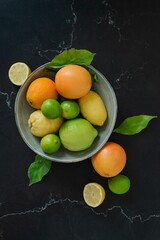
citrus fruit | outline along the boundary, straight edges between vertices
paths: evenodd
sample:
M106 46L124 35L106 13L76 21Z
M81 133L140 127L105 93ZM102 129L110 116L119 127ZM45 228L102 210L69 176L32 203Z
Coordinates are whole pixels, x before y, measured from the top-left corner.
M62 116L66 119L71 119L75 118L79 115L80 111L80 110L79 106L77 102L72 100L66 100L61 103L62 111Z
M10 81L14 84L18 86L21 86L25 81L27 79L31 72L31 70L28 66L28 65L22 62L18 62L11 65L11 67L9 69L8 74Z
M34 136L41 137L45 136L46 134L53 133L57 133L59 129L63 122L63 118L61 117L54 119L50 119L45 117L41 110L36 110L29 116L28 123L29 128L31 132Z
M57 100L53 99L48 99L44 101L41 106L41 110L44 115L48 118L54 119L61 116L62 112L62 109L60 104Z
M116 194L123 194L127 192L130 188L130 180L127 176L120 174L110 179L108 179L108 186L111 191Z
M55 134L48 134L46 135L41 139L40 144L41 147L44 152L50 154L57 152L60 148L61 144L59 137Z
M55 82L56 88L59 94L64 97L70 99L77 99L83 96L88 93L91 88L92 82L90 73L83 67L76 65L71 64L63 67L57 72L55 78Z
M107 142L98 152L91 157L91 160L93 167L98 174L104 177L112 177L117 175L122 171L125 166L126 162L126 153L123 147L116 143L112 142Z
M103 101L100 95L94 91L89 91L87 94L79 99L78 100L78 101L80 108L82 116L92 123L93 125L102 126L106 120L107 118L107 111Z
M105 191L104 189L100 184L96 183L92 182L94 183L89 183L84 186L83 192L83 196L84 200L86 203L88 205L92 207L97 207L104 201L105 197L106 193L105 195Z
M40 109L42 104L45 100L50 98L57 99L58 95L57 91L56 90L54 81L50 79L45 77L41 77L34 80L29 86L27 90L26 97L27 102L34 108L36 109Z
M80 118L76 118L74 119L68 120L63 123L59 130L59 134L62 145L67 149L71 151L79 151L84 150L90 147L92 144L98 133L98 131L92 126L90 122L84 119Z

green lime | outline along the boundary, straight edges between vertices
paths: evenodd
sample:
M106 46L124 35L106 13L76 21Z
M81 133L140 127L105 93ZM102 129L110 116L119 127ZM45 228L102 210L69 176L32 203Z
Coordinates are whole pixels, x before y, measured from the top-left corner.
M79 151L84 150L90 147L92 144L95 138L97 137L98 133L97 129L94 128L90 122L82 118L76 118L74 119L66 120L61 126L59 132L60 139L63 146L67 149L71 151Z
M48 99L46 100L42 103L41 110L45 117L52 119L54 119L60 117L62 114L62 109L60 104L57 100L53 99Z
M62 116L66 119L71 119L75 118L79 115L80 111L80 108L77 102L72 100L66 100L61 103L62 111Z
M108 186L111 191L116 194L123 194L127 192L130 188L130 180L127 176L120 174L110 179L108 179Z
M40 144L41 147L44 152L47 153L51 154L58 151L61 145L61 142L59 137L55 134L48 134L46 135L41 139Z

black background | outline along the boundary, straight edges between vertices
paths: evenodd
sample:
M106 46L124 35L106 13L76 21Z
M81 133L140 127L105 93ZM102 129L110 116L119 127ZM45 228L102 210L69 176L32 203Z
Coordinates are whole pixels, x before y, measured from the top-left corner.
M0 43L0 240L34 239L41 240L63 240L67 239L74 240L102 240L107 239L112 240L119 239L142 240L160 239L160 176L159 172L160 166L160 135L159 114L160 92L160 4L158 0L153 1L101 0L33 0L24 1L16 0L1 1L0 10L0 28L1 32ZM92 64L105 75L113 87L117 97L118 107L117 126L127 117L142 114L155 115L159 117L151 121L146 129L134 136L124 136L113 133L109 139L122 145L127 153L127 164L123 172L131 178L131 188L126 195L115 195L108 190L106 179L99 176L92 168L90 159L74 164L53 163L52 169L41 182L30 187L27 172L28 167L34 159L35 155L25 144L19 134L15 123L14 112L14 101L19 88L13 85L8 79L8 69L14 63L20 61L27 63L32 70L49 61L60 52L71 47L79 49L87 49L97 54ZM103 204L95 209L88 207L83 200L82 193L84 185L92 181L99 182L105 188L107 195Z

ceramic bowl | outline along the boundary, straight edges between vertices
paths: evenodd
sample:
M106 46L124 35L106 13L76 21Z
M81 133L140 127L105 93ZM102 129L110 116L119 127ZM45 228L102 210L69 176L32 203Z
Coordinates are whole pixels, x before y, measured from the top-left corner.
M26 93L29 86L31 82L37 78L42 77L48 77L54 79L55 74L54 71L50 71L46 68L46 64L38 68L34 71L33 71L25 82L20 88L17 94L15 102L15 118L18 129L21 136L24 141L28 146L32 150L37 154L41 155L41 156L46 158L46 159L58 162L69 163L81 161L89 158L99 150L101 149L103 145L107 142L113 130L116 121L117 113L117 102L115 94L113 89L110 84L104 76L97 70L93 66L89 66L98 74L99 82L93 84L92 89L96 91L102 98L107 109L108 115L108 119L102 127L97 127L98 131L98 135L94 141L91 147L87 149L82 151L76 152L69 151L62 147L59 151L53 154L47 154L43 152L40 146L40 142L41 138L33 136L29 129L28 125L28 121L30 114L36 110L29 106L26 100Z

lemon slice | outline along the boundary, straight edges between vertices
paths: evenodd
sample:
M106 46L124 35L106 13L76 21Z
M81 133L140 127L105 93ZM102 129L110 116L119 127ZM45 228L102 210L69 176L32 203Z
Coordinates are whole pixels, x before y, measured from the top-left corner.
M84 200L86 203L88 205L95 208L96 207L97 207L104 201L105 197L106 193L105 195L105 191L104 189L100 184L96 183L90 183L86 184L83 190L83 196Z
M30 75L31 71L27 64L26 64L22 62L18 62L11 65L11 67L9 69L8 75L11 82L16 85L19 86L21 86L25 81L29 75Z

